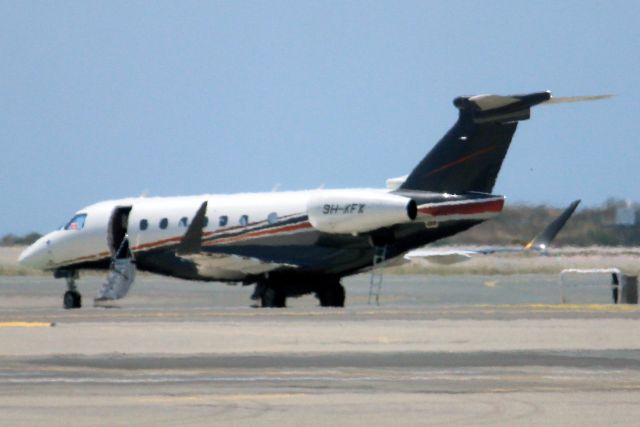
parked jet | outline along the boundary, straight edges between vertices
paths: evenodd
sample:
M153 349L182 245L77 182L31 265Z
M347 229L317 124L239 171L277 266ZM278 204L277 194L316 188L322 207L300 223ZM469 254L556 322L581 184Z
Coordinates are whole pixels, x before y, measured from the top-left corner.
M81 307L81 298L75 285L78 271L84 269L111 269L111 276L100 292L100 297L110 299L123 297L128 290L136 269L184 279L255 284L254 296L265 307L284 307L287 298L315 292L322 306L344 306L345 292L340 278L370 269L377 255L391 261L416 248L465 230L498 214L503 208L504 196L490 194L518 123L530 118L530 107L552 100L549 91L515 96L482 95L458 97L453 102L459 111L458 120L396 189L353 189L151 198L132 198L101 202L80 210L60 229L43 236L20 255L19 262L23 265L54 272L55 277L66 278L68 289L63 298L65 308Z
M572 203L539 234L526 244L521 247L490 247L475 249L442 249L438 248L430 249L427 248L414 250L406 254L404 258L410 261L427 261L432 263L448 265L469 260L472 256L479 255L488 255L498 253L532 253L547 254L550 246L552 242L574 212L581 200L577 200Z

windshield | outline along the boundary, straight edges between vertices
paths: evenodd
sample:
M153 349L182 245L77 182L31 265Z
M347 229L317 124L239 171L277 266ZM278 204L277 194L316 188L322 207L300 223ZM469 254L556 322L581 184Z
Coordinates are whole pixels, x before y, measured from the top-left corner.
M84 226L85 220L87 216L87 214L76 214L64 227L65 230L81 230Z

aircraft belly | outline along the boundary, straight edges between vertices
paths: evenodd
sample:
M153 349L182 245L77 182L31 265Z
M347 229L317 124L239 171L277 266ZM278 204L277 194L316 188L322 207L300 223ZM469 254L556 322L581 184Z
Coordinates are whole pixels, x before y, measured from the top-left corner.
M242 280L248 276L261 274L286 266L286 264L281 264L261 261L260 259L242 256L210 253L203 253L195 255L189 255L184 257L195 265L199 276L219 280Z

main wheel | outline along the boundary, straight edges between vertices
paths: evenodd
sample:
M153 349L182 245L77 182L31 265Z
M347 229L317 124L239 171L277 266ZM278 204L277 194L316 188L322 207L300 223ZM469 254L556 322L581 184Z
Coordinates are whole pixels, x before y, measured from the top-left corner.
M345 290L343 286L339 283L335 283L327 284L319 289L316 293L322 307L344 307L345 301Z
M283 290L279 289L275 287L267 286L261 296L262 307L279 308L286 307L286 295Z
M76 309L81 308L81 294L76 291L66 291L63 297L63 307L66 309Z

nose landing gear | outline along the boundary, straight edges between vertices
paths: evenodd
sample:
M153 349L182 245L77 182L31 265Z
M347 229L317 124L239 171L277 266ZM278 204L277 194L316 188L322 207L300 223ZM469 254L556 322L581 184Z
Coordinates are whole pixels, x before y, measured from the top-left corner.
M81 308L81 295L76 286L75 281L79 276L77 271L73 270L72 271L64 270L58 270L54 272L54 278L63 278L66 280L67 288L68 289L65 293L63 297L63 307L66 309L76 309Z

